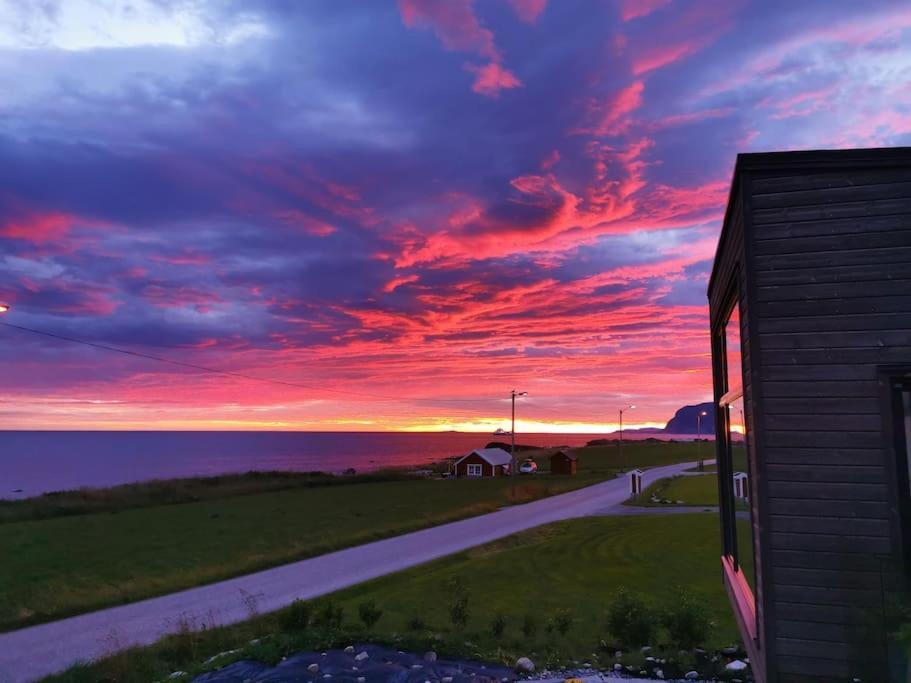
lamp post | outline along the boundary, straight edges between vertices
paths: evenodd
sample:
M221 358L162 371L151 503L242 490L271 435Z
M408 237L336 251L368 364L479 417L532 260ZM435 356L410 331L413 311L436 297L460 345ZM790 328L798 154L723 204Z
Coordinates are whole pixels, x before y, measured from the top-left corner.
M517 392L514 388L511 393L512 407L511 443L511 449L510 453L511 457L511 477L515 477L517 469L515 454L515 412L516 398L520 396L525 396L528 392Z
M623 408L619 409L619 423L618 460L623 462L623 470L627 470L627 463L623 459L623 451L622 447L623 443L623 414L625 410L635 409L635 405L631 404Z
M0 303L0 314L6 313L11 309L10 305L2 303Z
M698 467L698 471L704 471L704 463L702 455L701 434L701 418L707 415L707 411L700 411L697 415L697 450L699 458Z

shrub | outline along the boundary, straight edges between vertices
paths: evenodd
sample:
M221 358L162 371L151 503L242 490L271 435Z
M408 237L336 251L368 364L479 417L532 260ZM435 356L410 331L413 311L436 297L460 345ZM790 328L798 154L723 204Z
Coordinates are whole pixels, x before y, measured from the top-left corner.
M426 622L419 616L413 616L408 619L406 624L407 628L412 631L418 631L426 629Z
M570 629L573 621L571 612L567 609L560 609L554 616L552 620L553 628L555 630L562 636L566 636Z
M337 630L341 628L344 616L344 611L342 607L337 605L330 600L325 602L317 612L313 620L313 624L332 630Z
M379 620L383 613L382 611L377 608L375 602L371 600L359 604L358 609L359 617L367 629L371 629Z
M506 627L506 617L501 613L497 613L494 617L491 623L491 631L495 638L499 639L503 637Z
M687 649L705 643L711 629L712 623L708 612L703 603L691 594L683 591L673 605L666 609L663 615L663 622L670 636L672 643Z
M282 630L287 631L305 631L310 624L313 617L313 609L311 603L298 599L293 601L291 605L280 613L279 618L279 624Z
M469 592L467 588L461 580L457 578L451 581L449 585L449 593L452 597L449 607L449 612L450 620L454 626L461 628L466 626L468 619Z
M657 621L653 610L640 596L629 592L624 589L619 589L615 594L608 608L606 618L606 625L609 632L625 646L639 646L648 644L652 639L656 631Z
M523 619L521 630L526 639L532 639L537 635L538 627L537 619L532 614L526 614Z

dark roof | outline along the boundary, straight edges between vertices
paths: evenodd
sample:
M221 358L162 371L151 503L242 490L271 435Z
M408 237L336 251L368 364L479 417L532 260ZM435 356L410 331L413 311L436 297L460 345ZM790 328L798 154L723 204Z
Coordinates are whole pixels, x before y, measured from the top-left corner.
M552 455L551 457L554 457L558 455L562 455L570 460L577 460L577 455L573 452L565 449L561 449Z
M833 170L846 167L904 165L911 163L911 147L883 147L834 150L811 150L776 152L742 153L737 155L720 236L716 249L714 263L708 285L708 292L712 291L720 255L727 235L730 215L739 186L740 173L744 171L785 171L791 169L820 171Z

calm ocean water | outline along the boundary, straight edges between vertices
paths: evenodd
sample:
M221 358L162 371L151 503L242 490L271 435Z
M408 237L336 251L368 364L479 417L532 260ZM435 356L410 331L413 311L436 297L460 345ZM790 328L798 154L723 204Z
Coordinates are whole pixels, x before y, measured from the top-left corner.
M318 432L58 432L0 431L0 498L17 498L38 495L45 492L86 487L100 487L145 480L263 470L322 471L339 472L347 468L366 471L389 466L418 465L465 453L490 441L509 439L485 434L460 433ZM546 446L577 446L604 435L586 434L522 434L519 443ZM628 439L649 437L630 433Z

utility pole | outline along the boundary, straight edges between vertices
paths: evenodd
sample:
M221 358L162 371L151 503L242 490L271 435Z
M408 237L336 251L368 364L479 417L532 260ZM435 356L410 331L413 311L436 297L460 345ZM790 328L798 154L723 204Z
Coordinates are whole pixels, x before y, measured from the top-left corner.
M625 410L635 409L635 405L630 404L624 408L619 409L619 430L618 453L618 462L622 462L623 471L628 470L627 464L623 459L623 414Z
M510 473L511 477L516 476L517 470L517 466L515 454L515 412L516 398L519 396L523 396L527 395L527 392L517 392L514 388L511 393L512 407L511 434L511 468Z

